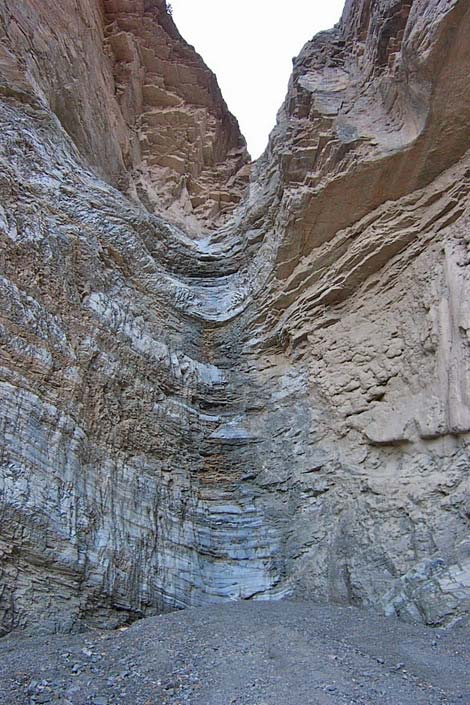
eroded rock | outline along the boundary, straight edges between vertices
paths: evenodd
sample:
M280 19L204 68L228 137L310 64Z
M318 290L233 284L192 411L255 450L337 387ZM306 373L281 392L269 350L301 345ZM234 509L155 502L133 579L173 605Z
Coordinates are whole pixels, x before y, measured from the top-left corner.
M179 35L162 1L84 0L59 6L45 2L5 3L0 11L1 46L1 336L0 615L3 632L22 626L67 631L83 623L112 626L164 609L239 599L279 599L287 595L341 603L360 603L433 624L460 624L468 613L470 591L465 550L470 514L468 480L470 430L468 268L470 9L464 0L347 2L340 25L307 43L295 61L289 90L265 154L249 167L244 142L210 71Z

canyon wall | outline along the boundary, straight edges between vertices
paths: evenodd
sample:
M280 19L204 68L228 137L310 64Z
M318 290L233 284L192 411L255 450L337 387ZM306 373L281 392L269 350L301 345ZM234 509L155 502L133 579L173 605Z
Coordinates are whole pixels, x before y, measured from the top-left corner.
M110 626L162 610L227 600L293 597L366 606L433 625L453 625L468 619L470 603L469 472L470 394L470 271L469 266L470 114L470 8L464 0L348 0L339 25L308 42L295 60L288 92L263 157L251 165L236 121L226 107L213 74L179 34L162 0L68 0L59 7L50 0L5 1L0 9L0 118L1 122L0 245L1 279L0 346L0 622L3 633L15 628L67 630L85 625Z

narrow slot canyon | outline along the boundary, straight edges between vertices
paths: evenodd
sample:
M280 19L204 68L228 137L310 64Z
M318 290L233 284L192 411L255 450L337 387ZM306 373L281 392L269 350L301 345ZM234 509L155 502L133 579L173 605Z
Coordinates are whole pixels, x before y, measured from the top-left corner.
M180 34L164 0L4 0L0 5L0 632L7 705L58 704L219 705L308 705L308 693L320 688L316 703L458 704L469 695L465 641L470 604L470 305L470 90L470 6L466 0L347 0L340 23L308 41L294 60L287 94L263 155L252 162L235 117L228 110L214 74ZM169 677L175 661L180 685L142 685L133 701L68 687L56 667L62 650L81 662L83 647L99 659L101 639L115 639L136 663L140 641ZM299 641L299 664L308 671L316 638L326 654L336 652L343 624L348 625L347 659L295 693L279 683L247 700L237 680L252 667L242 654L262 651L276 680L270 640ZM196 693L182 636L187 627L188 650L215 644L235 664L224 686L214 684L228 666L200 666L209 684ZM382 674L409 658L414 675L393 683ZM372 673L376 688L347 691L353 673ZM103 652L103 668L121 673L131 668ZM151 635L160 629L169 646L165 657L157 651ZM287 646L279 673L298 673ZM24 659L28 682L12 676L15 658ZM35 656L47 682L33 676ZM257 660L252 682L264 680ZM378 633L393 656L384 655Z

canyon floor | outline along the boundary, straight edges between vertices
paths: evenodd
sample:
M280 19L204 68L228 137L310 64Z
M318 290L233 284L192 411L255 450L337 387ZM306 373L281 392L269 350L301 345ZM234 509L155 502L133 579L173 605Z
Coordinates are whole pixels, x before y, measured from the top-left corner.
M30 705L47 703L51 705L174 705L186 703L193 705L338 705L343 703L367 705L468 705L470 701L470 659L467 630L458 628L448 631L407 624L356 608L327 607L297 602L267 603L240 602L233 604L186 610L143 620L115 631L91 631L79 634L47 636L9 636L0 640L1 705Z

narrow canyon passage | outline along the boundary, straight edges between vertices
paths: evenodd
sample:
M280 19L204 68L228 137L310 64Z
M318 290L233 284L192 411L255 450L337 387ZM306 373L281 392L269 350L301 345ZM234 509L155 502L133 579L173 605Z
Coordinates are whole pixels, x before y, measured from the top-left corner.
M470 69L470 7L466 0L348 0L339 25L307 42L294 61L288 92L264 154L252 164L235 118L229 113L213 73L179 33L164 0L66 0L62 3L5 0L0 7L0 336L0 632L73 632L87 627L113 628L175 608L245 600L297 599L326 604L357 606L433 626L458 627L467 624L470 601L469 497L470 379L469 315Z

